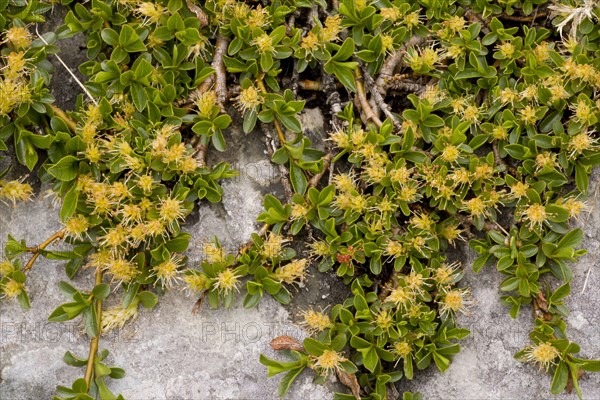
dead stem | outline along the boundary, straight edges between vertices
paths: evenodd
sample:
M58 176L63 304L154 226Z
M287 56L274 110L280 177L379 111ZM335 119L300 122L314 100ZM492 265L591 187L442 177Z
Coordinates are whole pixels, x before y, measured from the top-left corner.
M227 100L228 93L226 81L227 77L223 60L223 56L227 49L229 43L227 38L218 34L215 46L215 50L211 67L215 70L215 74L209 77L197 88L197 92L201 94L209 90L214 85L217 101L223 113L226 112L224 108L224 104Z
M215 91L217 95L217 100L221 106L221 108L227 99L227 88L225 66L224 67L223 56L227 49L229 42L227 38L218 34L213 61L211 65L215 69L216 81Z
M489 221L484 224L483 229L485 231L499 230L507 236L510 236L509 232L496 221ZM457 219L460 223L466 227L470 227L474 226L472 218L468 216L465 216L457 213L452 216ZM466 232L469 233L471 232Z
M478 23L481 25L481 31L485 34L489 34L491 31L488 26L489 22L480 15L472 10L466 7L465 16L469 22Z
M267 233L270 226L270 225L265 223L257 233L258 237L264 237ZM240 248L239 253L242 254L246 253L253 245L254 243L251 239L250 241Z
M384 97L386 93L385 87L387 79L392 77L396 68L401 62L407 48L419 45L427 39L419 36L414 36L406 42L402 47L391 54L387 57L383 64L379 74L375 82L375 89Z
M378 127L382 127L382 122L377 116L374 112L369 103L366 97L363 84L363 76L358 68L355 72L355 83L357 92L357 96L363 113L364 113L365 121L363 121L366 125L370 121L374 122Z
M364 80L368 87L371 94L374 98L375 102L383 112L387 118L389 118L397 129L401 128L401 123L399 119L391 112L390 108L382 95L376 87L374 79L370 75L366 69L361 67L363 74Z
M201 27L204 27L208 25L208 17L204 11L198 6L192 3L191 1L187 0L186 4L189 10L196 15L196 18L200 21Z
M31 248L27 248L27 251L33 253L33 255L24 267L23 270L26 272L31 269L33 265L39 256L42 250L43 250L49 245L56 240L64 238L65 234L65 230L60 230L52 235L45 241L39 245Z
M197 161L200 168L206 167L206 154L208 149L208 145L204 142L200 136L195 135L190 142L191 145L194 149L193 155Z

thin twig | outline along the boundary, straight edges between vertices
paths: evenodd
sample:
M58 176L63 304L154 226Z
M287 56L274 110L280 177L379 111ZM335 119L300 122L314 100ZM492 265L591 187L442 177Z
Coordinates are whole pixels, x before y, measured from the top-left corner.
M75 81L81 88L91 101L93 103L97 106L98 104L92 95L84 85L71 70L65 62L56 54L54 55L71 76ZM39 33L38 29L38 25L36 23L35 27L36 33L38 37L45 45L50 45Z
M95 358L97 354L99 345L99 337L101 333L102 321L102 300L96 298L96 308L98 331L97 335L91 338L90 342L90 346L88 358L84 379L86 383L89 391L92 376L95 370L94 362L95 364ZM103 279L103 269L97 268L95 276L95 285L101 284Z
M227 49L229 42L227 38L221 35L218 35L212 64L211 65L215 70L216 80L215 91L217 95L217 100L222 108L227 99L227 88L226 75L225 68L223 60L223 56Z
M240 248L239 253L242 254L246 253L253 245L255 243L251 240L245 244L245 245ZM268 231L270 225L265 223L257 233L258 236L259 234L259 237L264 237Z
M227 100L228 93L226 81L227 77L223 60L223 56L227 49L228 45L228 39L221 35L218 35L215 46L215 50L211 66L215 71L215 73L202 82L198 88L193 92L189 94L191 99L195 93L200 94L207 92L213 85L217 96L217 101L222 111L225 113L224 104ZM188 104L188 108L192 108L192 104Z
M209 21L208 22L208 17L206 14L200 7L188 0L186 0L186 4L189 10L195 14L197 19L200 21L201 27L204 27L208 25Z
M386 81L384 88L387 90L393 90L413 92L419 94L426 90L426 85L409 80L404 80L407 76L407 74L396 74L390 79Z
M195 135L190 142L191 145L194 149L193 155L197 162L200 167L206 167L206 154L209 147L205 141L209 138L206 136L201 136ZM207 138L204 141L203 138Z
M387 57L383 64L375 83L376 88L384 97L386 92L385 87L387 80L392 77L396 68L401 62L406 52L407 48L415 46L425 42L426 38L415 35L410 39L399 49L395 51Z
M45 241L39 245L35 247L31 248L27 248L27 252L28 251L34 254L33 255L24 267L23 270L26 272L30 270L42 251L53 242L56 240L61 239L65 236L65 230L60 230L52 235Z
M362 78L363 80L362 74L358 68L355 72L355 83L357 94L358 99L366 120L364 121L366 125L369 120L375 123L378 127L382 127L382 122L377 116L371 107L366 97L365 93Z
M485 34L487 34L491 32L491 31L488 26L489 22L480 15L468 8L466 8L465 15L470 22L476 23L480 23L481 27L481 31Z
M398 130L401 126L401 122L391 111L388 105L380 92L376 88L374 80L365 68L361 68L362 70L364 79L375 101L386 116L388 118L389 118Z

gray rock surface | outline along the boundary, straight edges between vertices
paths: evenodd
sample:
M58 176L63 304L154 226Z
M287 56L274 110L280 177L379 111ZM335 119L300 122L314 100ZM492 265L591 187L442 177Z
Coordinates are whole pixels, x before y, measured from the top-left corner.
M101 347L110 349L110 364L125 368L127 375L124 379L110 382L111 389L129 399L254 399L277 398L276 392L279 378L268 379L265 367L259 363L259 354L263 353L270 357L280 357L268 347L271 338L285 334L301 339L307 334L291 321L289 310L267 297L253 310L242 309L241 301L231 309L210 310L206 305L194 316L191 311L196 299L177 291L165 294L153 311L142 311L134 322L101 340ZM62 362L62 357L67 350L83 357L87 354L89 343L79 322L49 323L47 318L51 311L65 301L56 284L66 279L61 263L40 259L27 277L32 306L31 310L23 311L16 302L0 302L0 396L1 400L48 398L54 393L56 384L68 385L83 374L83 370L70 367ZM255 219L262 210L262 198L267 191L275 192L279 189L271 186L279 178L259 146L241 144L258 142L242 136L238 130L228 139L231 151L219 156L226 159L236 157L240 176L224 184L225 194L222 203L213 205L203 204L191 219L196 221L185 228L194 235L188 255L193 262L200 261L202 244L217 235L227 249L234 250L247 241L256 229ZM42 192L31 202L14 208L0 204L0 237L4 240L9 232L17 238L26 238L29 244L39 243L60 228L57 205ZM311 399L332 398L332 393L328 387L313 384L311 374L306 373L299 378L290 399ZM91 287L90 271L83 271L76 279L76 287Z

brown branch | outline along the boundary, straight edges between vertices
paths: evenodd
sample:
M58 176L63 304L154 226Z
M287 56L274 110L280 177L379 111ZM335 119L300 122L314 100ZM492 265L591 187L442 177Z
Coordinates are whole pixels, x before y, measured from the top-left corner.
M52 235L45 241L39 245L35 247L28 247L26 251L33 253L33 255L22 270L26 272L30 270L42 251L49 245L56 240L64 238L65 234L65 230L60 230Z
M203 27L207 26L209 22L206 14L200 7L188 0L186 0L186 4L189 10L196 15L196 17L200 22L201 27Z
M89 354L84 377L86 383L89 391L92 376L95 370L94 362L98 351L99 343L99 337L101 332L102 320L102 300L96 299L96 312L97 316L98 332L96 336L92 337L90 344ZM103 279L103 269L97 268L95 276L95 285L101 284Z
M470 22L475 23L480 23L481 25L481 30L484 34L488 34L492 31L488 28L489 21L485 19L480 15L476 13L472 10L468 8L467 8L465 12L465 16Z
M203 93L209 90L214 85L218 103L221 108L222 112L225 112L224 105L227 99L228 93L226 81L227 77L223 60L223 56L227 49L229 43L227 38L221 35L218 35L212 62L211 67L215 70L214 74L210 76L196 89L199 94Z
M364 88L363 83L363 77L359 69L356 69L355 74L355 83L357 94L358 100L365 117L363 123L367 124L369 120L375 123L378 127L382 127L382 122L377 116L371 107L366 97Z
M401 62L406 52L407 48L415 46L425 42L426 38L415 35L405 43L402 47L391 54L387 57L383 64L379 74L375 82L376 89L385 97L386 92L385 88L386 80L393 76L395 69Z
M208 140L208 136L203 136L195 135L190 142L191 145L194 149L193 155L197 162L200 167L206 167L206 154L209 146L204 142Z
M200 294L198 299L194 305L192 309L192 314L196 315L199 311L203 304L207 294L206 290L202 290L202 291Z
M401 122L391 111L389 107L381 93L377 89L374 80L370 75L366 69L361 67L363 74L364 79L375 101L383 112L387 118L389 118L398 130L401 126Z
M320 81L306 80L302 80L297 82L300 89L310 91L319 91L319 92L323 90L323 86L321 82Z
M483 227L483 230L486 231L498 230L502 232L508 236L509 232L496 221L486 221ZM473 223L472 217L456 213L456 214L451 215L456 219L464 226L469 228L475 225ZM467 232L468 235L474 236L471 232Z
M223 56L227 49L229 43L229 39L221 35L218 35L212 64L211 65L215 70L216 80L215 91L217 95L217 100L223 108L223 104L227 101L227 92L226 73L224 64L223 60Z
M504 167L504 170L509 172L514 175L517 172L515 168L507 164L501 156L499 152L497 141L493 141L492 144L492 149L494 156L494 164L499 167Z
M390 79L386 82L385 89L388 90L393 90L413 92L417 93L421 93L426 90L426 85L409 80L403 80L411 75L405 74L396 74Z
M254 242L250 239L245 245L240 248L239 253L242 254L246 253L253 246ZM265 223L257 233L260 237L264 237L268 231L270 225Z

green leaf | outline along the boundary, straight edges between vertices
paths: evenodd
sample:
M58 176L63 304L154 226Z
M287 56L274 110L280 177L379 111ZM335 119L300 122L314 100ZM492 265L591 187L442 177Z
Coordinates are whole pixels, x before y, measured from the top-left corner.
M327 348L324 344L314 339L310 338L306 338L303 342L303 345L308 354L315 356L320 356Z
M560 361L556 369L552 380L551 389L551 393L558 394L562 392L566 387L568 380L569 370L565 362Z
M226 145L225 140L222 133L220 129L216 129L211 137L211 141L214 148L218 151L222 152L226 150Z
M20 305L23 309L29 309L30 307L30 302L29 297L27 292L24 288L23 290L21 290L17 297L17 299Z
M476 258L472 265L472 268L475 273L479 273L483 267L487 262L490 256L490 254L485 254L481 256Z
M110 287L108 284L102 283L95 286L91 293L93 294L96 299L100 300L104 300L110 293Z
M119 43L128 53L148 51L143 42L133 28L128 25L123 25L121 29L119 36Z
M567 282L561 286L553 293L552 294L549 299L551 303L556 303L558 302L567 296L570 292L570 284Z
M294 381L304 369L306 366L302 366L291 370L282 378L278 387L278 392L279 396L283 398L286 394Z
M139 83L133 82L130 87L130 94L133 102L138 112L142 112L146 107L148 103L148 97L146 92L143 86Z
M299 120L294 116L293 115L277 114L278 118L285 127L295 133L301 133L302 131L302 127Z
M87 363L87 359L82 359L75 356L69 351L67 351L63 357L63 360L67 365L75 367L81 367L86 365Z
M256 124L257 118L257 114L255 110L250 110L244 115L243 124L243 129L244 133L250 133L254 128Z
M59 160L57 163L48 168L48 172L54 177L59 180L65 182L70 181L76 178L79 172L78 165L78 159L71 155L67 155Z
M113 47L115 47L119 45L119 35L117 32L110 28L106 28L101 31L101 36L104 41L104 42Z
M75 212L78 204L79 196L79 191L75 184L66 194L63 199L63 203L61 207L60 214L61 221L65 221L71 217Z
M98 378L95 381L98 388L98 392L100 400L117 400L117 398L108 388L105 383L103 379Z
M169 251L181 253L186 251L188 249L189 243L191 239L191 234L183 232L176 237L165 243L165 245Z
M147 291L142 291L137 294L138 300L139 298L141 305L148 309L149 309L153 308L157 303L158 302L158 298L154 293Z
M567 247L574 248L578 247L583 241L583 230L577 228L564 235L557 245L559 249Z
M374 346L372 346L364 353L363 354L363 363L364 365L369 371L374 372L379 362L379 357L376 350Z
M342 67L336 67L332 70L334 74L345 87L352 92L356 93L356 88L353 71L350 69Z
M353 39L350 37L348 37L339 49L332 58L332 60L340 61L344 61L351 57L353 55L355 47Z
M213 121L213 125L219 129L226 129L230 124L232 120L230 116L226 114L224 114L217 116Z
M293 188L295 192L304 195L306 192L308 184L306 177L302 169L292 162L290 165L290 180Z
M27 137L23 137L16 141L15 151L18 160L21 164L26 166L32 172L38 160L38 155L32 143L31 143Z

